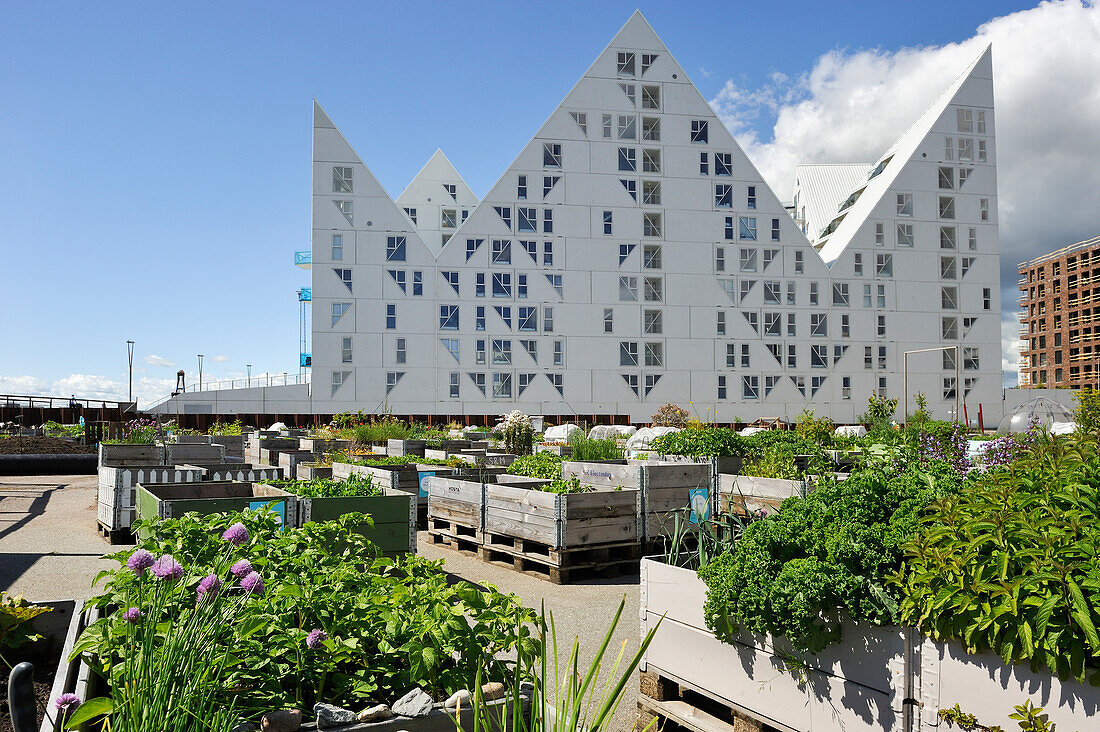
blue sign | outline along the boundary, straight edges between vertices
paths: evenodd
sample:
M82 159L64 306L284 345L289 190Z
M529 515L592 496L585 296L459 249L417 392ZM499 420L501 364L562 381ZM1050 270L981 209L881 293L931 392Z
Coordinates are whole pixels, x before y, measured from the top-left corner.
M706 488L693 488L689 490L689 505L691 509L690 523L698 525L704 521L709 520L711 508L709 497L709 490Z
M418 471L419 485L419 497L426 497L429 495L428 490L428 478L436 476L437 471Z
M274 512L280 526L284 531L286 527L285 519L286 517L286 502L282 500L275 502L261 500L257 501L251 501L249 504L249 510L262 511L270 504L270 510Z

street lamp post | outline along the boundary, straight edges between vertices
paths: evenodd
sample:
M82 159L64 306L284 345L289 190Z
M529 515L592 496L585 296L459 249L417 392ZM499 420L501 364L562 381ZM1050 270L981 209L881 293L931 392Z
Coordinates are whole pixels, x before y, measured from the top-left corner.
M128 392L128 401L133 402L132 393L132 387L133 357L135 341L131 340L127 340L128 362L128 368L129 372L128 381L129 385Z
M957 422L961 413L960 404L960 396L962 387L961 376L960 350L958 345L950 345L952 346L937 347L905 351L903 355L904 369L903 387L904 393L904 419L908 420L908 364L910 354L929 352L955 351L955 400L954 421Z
M204 354L197 354L198 362L198 391L202 391L202 372Z
M250 389L251 381L251 370L252 366L251 364L247 364L246 366L247 370L247 384Z

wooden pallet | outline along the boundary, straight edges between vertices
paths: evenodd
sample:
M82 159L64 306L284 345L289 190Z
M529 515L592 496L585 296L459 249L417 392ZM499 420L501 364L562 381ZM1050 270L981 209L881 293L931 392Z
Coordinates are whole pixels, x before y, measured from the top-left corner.
M109 544L114 545L131 544L135 543L133 532L129 528L111 529L97 521L97 525L98 533L107 540Z
M674 681L650 672L641 671L637 721L634 729L643 730L648 729L655 732L774 732L774 728L737 710L678 684Z
M432 517L428 517L428 530L431 542L436 545L441 544L456 550L471 553L477 553L483 542L483 535L479 529L454 521Z
M616 576L638 571L641 547L638 541L612 543L571 548L556 548L540 542L484 531L484 542L478 551L482 560L491 563L510 565L517 571L545 578L556 584L565 584L573 580L596 576Z

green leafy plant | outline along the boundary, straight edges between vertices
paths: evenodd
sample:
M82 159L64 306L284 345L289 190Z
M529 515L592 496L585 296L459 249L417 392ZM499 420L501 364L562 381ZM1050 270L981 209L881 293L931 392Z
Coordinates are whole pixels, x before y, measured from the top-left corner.
M508 472L512 474L534 478L551 480L561 477L561 467L564 457L548 452L539 452L531 455L519 456L508 468Z
M1100 685L1100 486L1100 462L1095 435L1053 439L1048 435L1039 437L1030 454L1001 469L983 475L959 493L945 496L921 522L921 528L904 547L905 562L891 579L903 593L899 618L938 639L959 641L969 652L994 651L1008 664L1026 662L1033 668Z
M816 417L814 411L810 409L804 409L795 422L795 431L798 436L807 441L822 447L831 446L835 423L827 417Z
M651 442L651 449L657 453L671 455L681 455L694 458L707 457L730 457L744 455L748 445L747 439L739 435L733 429L713 427L705 427L700 429L685 429L654 438Z
M501 428L503 441L508 452L517 455L526 455L531 454L533 445L534 433L530 418L526 415L518 411L512 411L504 417Z
M26 643L38 640L41 636L31 631L29 622L39 615L52 612L52 607L35 605L26 600L22 595L11 595L0 590L0 661L10 668L10 664L3 655L4 649L14 649Z
M1100 431L1100 390L1086 387L1077 391L1075 395L1077 401L1077 405L1074 411L1074 419L1080 432L1095 432Z
M242 434L243 424L239 419L232 422L224 422L218 421L211 425L207 431L207 435L226 436L238 436Z
M43 424L44 433L48 436L68 437L76 439L82 438L85 433L85 428L78 424L65 425L51 420Z
M898 400L875 394L871 394L868 399L868 407L866 412L857 418L858 422L870 425L869 432L873 434L892 430L893 424L893 416L897 408Z
M569 443L572 449L570 459L578 461L609 460L619 460L623 458L623 448L613 439L590 439L581 432L576 432L570 439Z
M786 450L780 449L772 449L766 451L757 458L746 461L739 472L743 475L764 478L796 480L802 478L802 472L798 467L794 459L793 454Z
M263 481L264 483L272 485L304 498L347 497L366 497L383 495L381 487L375 486L370 476L366 476L359 474L353 474L343 480L336 480L329 478L289 481Z
M839 639L842 618L879 624L896 623L900 589L887 585L887 578L901 566L902 544L916 532L919 517L935 499L958 490L962 479L946 466L936 465L923 472L912 468L899 473L891 466L869 467L839 482L829 476L821 479L817 488L806 496L786 499L777 513L749 524L733 550L700 567L699 575L709 587L704 612L707 625L722 640L732 643L740 629L785 636L796 650L814 652Z
M534 612L523 607L518 598L461 582L451 584L441 564L413 555L398 559L378 558L375 547L355 530L371 519L363 514L348 514L333 522L312 522L299 529L281 530L271 513L247 512L233 515L185 516L178 519L148 521L137 527L146 538L137 547L155 556L170 554L191 569L188 575L218 574L228 587L235 580L221 571L225 549L221 534L238 521L247 528L248 536L225 561L242 572L241 561L261 574L266 587L262 600L244 604L232 622L219 623L212 642L229 653L222 679L196 674L197 683L209 683L219 704L236 703L238 715L255 722L266 710L286 708L310 709L316 700L353 708L391 701L418 685L439 700L460 688L467 688L480 668L488 680L508 680L516 666L506 658L531 658L539 651ZM140 580L127 565L134 552L126 551L111 556L122 566L101 574L106 580L104 593L88 602L103 609L107 615L84 632L75 649L114 687L128 683L124 654L131 627L123 616ZM162 617L183 617L194 604L196 584L189 579L163 601Z
M1056 724L1049 722L1048 715L1042 714L1044 708L1033 706L1029 699L1022 704L1014 706L1015 712L1009 715L1010 719L1017 721L1021 732L1056 732ZM939 718L952 726L957 725L966 732L974 731L979 732L1006 732L1000 725L987 726L979 722L974 714L964 712L957 702L952 708L940 709L937 713Z
M576 476L568 478L555 477L549 485L536 487L533 489L551 493L578 493L591 492L596 489L592 486L583 484Z
M413 455L395 456L365 454L349 454L348 450L332 454L332 462L369 466L382 467L388 466L399 467L421 464L457 467L468 466L470 465L462 460L426 458Z

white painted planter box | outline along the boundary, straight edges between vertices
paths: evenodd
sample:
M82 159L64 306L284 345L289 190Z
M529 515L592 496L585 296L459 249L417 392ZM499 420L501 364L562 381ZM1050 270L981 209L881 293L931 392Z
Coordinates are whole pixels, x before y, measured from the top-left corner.
M201 468L186 466L143 465L124 467L100 466L98 473L97 506L97 519L102 526L111 531L130 528L136 516L136 488L139 483L194 482L202 480L204 472Z
M937 717L937 710L958 705L984 724L1016 729L1008 715L1028 698L1062 729L1091 730L1100 711L1100 687L1061 681L1047 674L1031 672L1027 665L1005 666L995 654L969 655L956 643L938 643L909 628L845 625L842 640L816 655L785 653L783 640L744 633L736 645L722 643L706 628L702 613L707 588L694 571L670 566L650 557L641 562L640 610L642 635L665 617L642 661L642 669L661 675L777 728L802 732L904 732L908 730L951 730ZM790 671L784 658L794 655L803 667Z
M769 513L776 511L785 499L792 497L801 496L811 488L806 481L800 480L778 479L739 475L719 474L718 479L718 507L719 511L748 512L755 512L765 508Z

